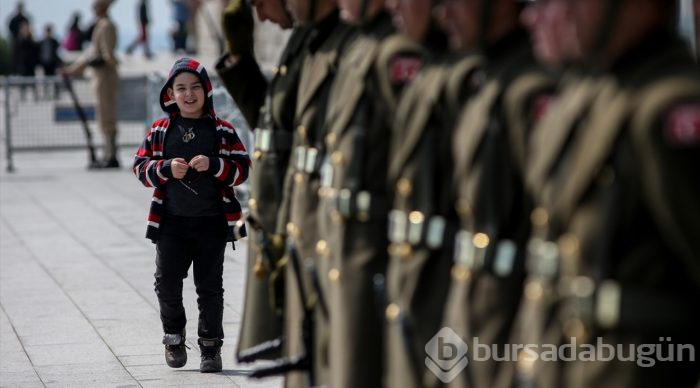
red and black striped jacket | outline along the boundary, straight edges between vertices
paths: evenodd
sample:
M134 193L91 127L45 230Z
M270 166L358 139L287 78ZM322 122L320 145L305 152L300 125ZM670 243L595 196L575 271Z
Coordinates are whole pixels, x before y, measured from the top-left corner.
M169 100L166 90L171 80L182 71L191 71L199 74L207 88L207 112L215 120L218 148L218 157L209 157L209 171L221 185L221 195L228 224L230 241L235 241L234 226L242 217L241 206L235 195L234 187L244 182L248 177L251 161L246 149L230 123L217 117L213 109L212 88L205 69L197 62L186 57L176 62L161 95L161 107L172 117L177 117L179 111L173 101ZM158 238L158 233L164 210L164 192L163 187L176 179L171 177L169 161L163 158L165 138L171 121L168 117L155 121L151 126L142 144L136 153L133 166L133 172L145 187L155 187L150 208L146 237L155 242Z

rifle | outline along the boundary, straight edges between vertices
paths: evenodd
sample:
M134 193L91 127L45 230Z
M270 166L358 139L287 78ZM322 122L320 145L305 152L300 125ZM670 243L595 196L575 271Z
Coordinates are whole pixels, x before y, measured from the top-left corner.
M309 375L310 386L314 386L313 376L311 369L313 362L313 306L309 305L307 296L303 281L300 261L297 250L292 241L289 241L287 247L290 261L299 293L303 310L302 339L304 350L302 354L288 358L281 358L275 361L274 365L255 369L250 375L250 377L257 378L262 378L284 374L291 371L307 371Z
M65 86L69 93L73 103L74 107L79 118L82 124L82 128L84 132L89 153L89 159L90 165L96 164L96 156L95 149L93 144L91 132L89 128L86 115L79 101L72 85L72 82L69 76L63 74L63 81Z

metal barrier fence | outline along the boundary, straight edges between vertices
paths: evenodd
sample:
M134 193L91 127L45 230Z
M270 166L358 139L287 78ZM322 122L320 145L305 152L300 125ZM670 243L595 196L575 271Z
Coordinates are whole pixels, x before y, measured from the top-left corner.
M61 77L6 77L0 81L3 91L2 113L4 125L4 139L8 171L14 171L13 154L19 152L45 150L74 150L87 149L86 137L80 120L69 94L65 88ZM124 77L120 79L118 102L118 146L136 148L142 141L148 128L153 120L165 116L159 105L159 94L165 80L164 76L154 74L141 76ZM241 138L249 149L253 142L252 134L239 110L217 78L213 77L215 107L219 116L233 124ZM86 114L93 142L98 148L103 144L101 132L95 119L95 91L87 78L74 78L72 84L81 105Z

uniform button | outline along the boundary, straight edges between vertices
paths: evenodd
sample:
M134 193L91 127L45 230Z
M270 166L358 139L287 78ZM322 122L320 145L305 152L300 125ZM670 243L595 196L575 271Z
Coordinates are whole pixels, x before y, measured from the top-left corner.
M264 153L260 150L255 150L253 156L254 159L256 160L260 160L262 158L263 154Z
M490 240L487 234L483 233L478 233L474 235L473 239L473 243L476 248L483 249L487 247L488 247Z
M527 353L529 352L536 352L530 348L527 352L521 349L518 354L517 365L518 372L523 375L527 377L532 377L534 374L534 370L535 362L537 358L537 354Z
M331 155L331 163L336 167L340 166L343 162L344 158L343 159L343 154L339 151L334 151Z
M469 269L460 265L454 265L451 270L451 274L453 278L454 279L462 283L468 281L471 275L471 273Z
M527 298L534 301L539 300L543 295L543 287L540 281L530 281L526 284L524 292Z
M571 256L576 255L579 251L580 244L578 239L575 235L571 233L567 233L558 239L558 243L559 249L562 255L567 256Z
M306 138L307 133L307 129L305 126L301 125L297 127L297 131L300 137L302 138Z
M329 281L334 284L339 282L340 278L341 275L339 270L334 268L330 270L328 274Z
M248 205L251 210L257 210L257 203L256 199L252 198L248 200Z
M328 147L332 147L335 145L336 139L336 134L331 132L332 133L327 134L325 138L326 143Z
M466 198L460 198L456 201L455 206L455 208L459 215L463 218L471 216L472 212L470 203L469 202Z
M287 66L284 66L284 65L279 68L279 72L281 76L285 76L287 74L288 70Z
M388 250L389 255L397 257L404 260L409 260L411 256L412 252L411 246L407 243L393 243L389 245Z
M387 306L385 313L386 317L389 321L393 321L397 319L400 314L400 308L397 304L393 303L392 303Z
M300 233L298 227L294 224L290 222L289 224L288 222L286 229L287 229L287 233L290 237L297 238L299 237Z
M408 197L412 192L412 185L410 181L406 178L402 178L398 180L397 185L397 191L401 196Z
M531 216L531 221L534 226L541 227L546 226L549 220L549 215L546 209L542 208L543 207L538 207L532 211Z
M419 211L412 211L411 213L410 211L408 218L409 218L409 222L413 224L420 224L424 222L425 218L424 214Z
M342 216L340 212L338 211L333 211L331 214L331 220L334 224L338 225L342 224Z
M316 245L316 251L318 255L326 257L329 253L329 251L327 243L325 240L319 240Z
M294 176L294 180L297 185L300 185L304 183L304 176L301 172L297 172Z
M573 338L581 339L586 333L586 329L584 323L579 319L575 318L573 319L568 319L564 324L563 330L566 337Z
M263 114L267 113L268 109L267 105L264 105L260 107L259 111L262 115Z
M275 66L272 68L272 72L274 76L275 75L279 73L279 67Z

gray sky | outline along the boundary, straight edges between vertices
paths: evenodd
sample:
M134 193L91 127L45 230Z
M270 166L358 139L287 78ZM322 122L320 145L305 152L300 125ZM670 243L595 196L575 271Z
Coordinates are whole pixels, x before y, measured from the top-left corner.
M42 36L44 25L51 22L54 26L55 35L62 39L70 22L73 12L81 10L83 28L87 27L88 23L93 19L93 15L91 5L93 0L24 0L25 6L25 12L31 16L34 35L37 39ZM169 47L168 32L173 25L172 21L172 7L169 0L150 0L149 8L151 20L150 32L152 39L152 46L157 50L164 50ZM125 47L137 34L138 29L137 18L137 8L138 0L116 0L110 9L110 14L117 24L119 32L119 47ZM7 26L9 19L15 10L17 0L0 0L0 21L2 25L1 34L6 37L9 33Z

